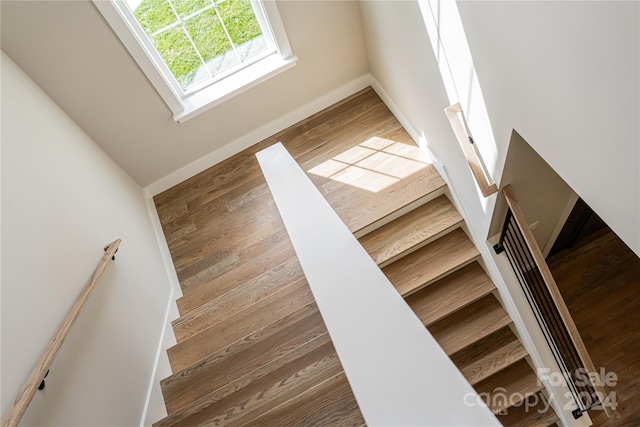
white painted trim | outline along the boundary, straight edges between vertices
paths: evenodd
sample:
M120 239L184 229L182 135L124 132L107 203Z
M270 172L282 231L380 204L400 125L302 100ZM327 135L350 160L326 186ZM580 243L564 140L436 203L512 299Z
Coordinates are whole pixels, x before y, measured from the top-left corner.
M263 8L265 17L268 17L267 23L275 40L276 48L282 58L289 58L294 56L287 37L284 25L282 22L278 8L275 0L264 0L260 3Z
M183 98L183 102L185 106L185 110L173 115L175 121L182 123L226 101L295 66L298 58L294 56L284 59L280 58L275 52L267 57L262 59L223 79L191 94Z
M142 427L147 425L146 420L149 407L153 393L154 385L162 379L157 377L159 361L163 351L166 351L167 347L165 345L165 338L168 329L171 329L170 312L171 314L171 305L175 303L173 289L169 293L169 297L167 302L167 306L164 318L164 322L153 363L152 371L144 405L141 416L140 425Z
M121 10L110 0L93 0L94 4L119 38L161 96L173 114L181 113L185 108L179 93L175 91L173 84L165 76L170 72L164 63L156 58L146 47L144 42L137 33L136 30L129 25L129 21L123 16Z
M211 82L206 86L192 93L185 93L151 41L137 21L134 15L123 0L92 0L95 5L170 109L176 122L182 123L268 79L294 66L297 60L293 54L276 4L274 0L253 0L255 15L264 14L257 19L268 28L263 28L270 45L276 44L272 54L247 65L231 75L224 77L224 73L220 75L220 80ZM260 8L255 7L255 2L260 2Z
M314 100L288 113L283 116L244 135L237 139L154 182L145 187L145 191L152 197L172 187L253 145L320 111L369 86L372 78L370 74L365 74Z
M169 282L172 291L176 297L176 299L182 296L182 292L177 274L174 267L172 258L167 244L159 217L153 200L153 196L145 189L142 189L143 194L152 226L161 255L162 259Z
M556 241L575 205L579 198L577 193L573 192L570 196L564 209L558 220L558 221L551 234L543 251L543 255L547 257Z
M499 426L500 424L491 411L480 400L477 394L418 318L281 143L277 143L257 153L257 157L335 348L350 385L367 425L376 426L425 425L452 426L470 425L479 426Z
M160 335L156 354L154 358L151 376L141 417L140 424L141 427L148 425L147 419L149 406L153 397L154 387L162 378L158 378L158 367L162 357L167 357L165 352L170 347L176 344L176 340L172 327L171 322L179 317L176 301L182 294L179 281L162 228L153 199L146 190L142 189L143 196L145 201L151 224L153 229L170 286L170 290L165 314L163 327ZM158 397L162 400L162 395Z

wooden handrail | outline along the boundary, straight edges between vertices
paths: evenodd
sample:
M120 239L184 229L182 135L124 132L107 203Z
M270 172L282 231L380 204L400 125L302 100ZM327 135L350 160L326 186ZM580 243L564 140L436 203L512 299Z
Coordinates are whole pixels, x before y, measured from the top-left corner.
M588 372L590 378L600 378L598 371L597 371L582 339L554 278L539 247L531 229L518 202L514 192L510 185L506 185L502 190L508 205L519 228L520 228L526 244L530 252L557 309L561 319L584 367ZM608 418L614 417L615 411L610 405L605 405L607 395L603 386L600 381L592 381L594 388L600 397L602 406Z
M475 151L470 140L471 136L465 121L463 111L459 103L453 105L445 108L445 114L449 120L458 141L462 149L474 176L484 197L488 197L498 191L496 184L489 182L489 178L485 172L479 156ZM458 118L458 113L462 113L462 118L464 122L464 126Z
M42 355L21 389L14 402L5 415L2 421L2 427L13 427L17 426L33 397L36 391L44 379L56 355L92 291L105 270L107 265L118 249L121 240L117 239L104 247L105 252L92 275L78 296L66 315L57 331L47 346Z

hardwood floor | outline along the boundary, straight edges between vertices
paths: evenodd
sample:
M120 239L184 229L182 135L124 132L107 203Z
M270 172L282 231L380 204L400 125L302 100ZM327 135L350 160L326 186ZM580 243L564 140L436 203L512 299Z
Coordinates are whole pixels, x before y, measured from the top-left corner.
M282 142L352 231L365 233L372 223L393 215L425 194L444 190L444 182L373 90L368 88L232 157L155 197L155 203L183 292L177 303L181 316L173 324L178 344L167 351L174 375L161 382L169 416L153 425L291 425L363 425L364 421L351 391L254 154L276 142Z
M478 262L479 253L462 229L462 218L445 194L445 182L370 87L224 161L161 194L154 199L183 292L177 303L181 317L172 323L178 344L167 350L173 375L160 382L169 415L153 426L255 425L276 426L303 425L362 426L364 421L254 154L277 142L282 142L306 173L472 385L485 393L504 388L520 396L538 396L540 388L526 360L526 352L510 328L513 323L494 295L495 287ZM547 426L557 421L557 414L517 411L518 402L488 402L491 409L510 413L499 416L504 425Z
M606 388L610 392L615 392L618 404L619 419L607 419L603 411L590 411L595 426L610 427L640 427L640 259L619 240L611 231L578 248L560 252L549 259L549 265L595 365L617 375L617 384Z

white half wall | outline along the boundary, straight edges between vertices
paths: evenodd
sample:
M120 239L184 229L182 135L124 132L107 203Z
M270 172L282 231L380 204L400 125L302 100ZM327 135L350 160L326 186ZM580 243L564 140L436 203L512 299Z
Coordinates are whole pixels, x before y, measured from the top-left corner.
M257 157L326 326L366 423L371 426L496 426L500 424L456 367L422 323L281 143L277 143L257 153Z
M29 426L129 426L140 425L145 408L169 303L171 288L141 188L88 136L3 52L2 57L2 103L1 224L2 228L1 315L1 409L5 413L64 316L103 254L102 246L117 238L123 239L115 260L108 268L77 321L51 368L44 391L37 392L20 425Z

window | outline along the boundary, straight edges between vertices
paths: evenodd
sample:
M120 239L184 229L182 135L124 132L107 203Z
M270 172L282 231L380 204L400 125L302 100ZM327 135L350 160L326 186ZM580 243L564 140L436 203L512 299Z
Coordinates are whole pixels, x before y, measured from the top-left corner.
M182 122L229 98L294 65L297 59L291 52L274 0L93 0L95 4L151 81L172 111L176 121Z

